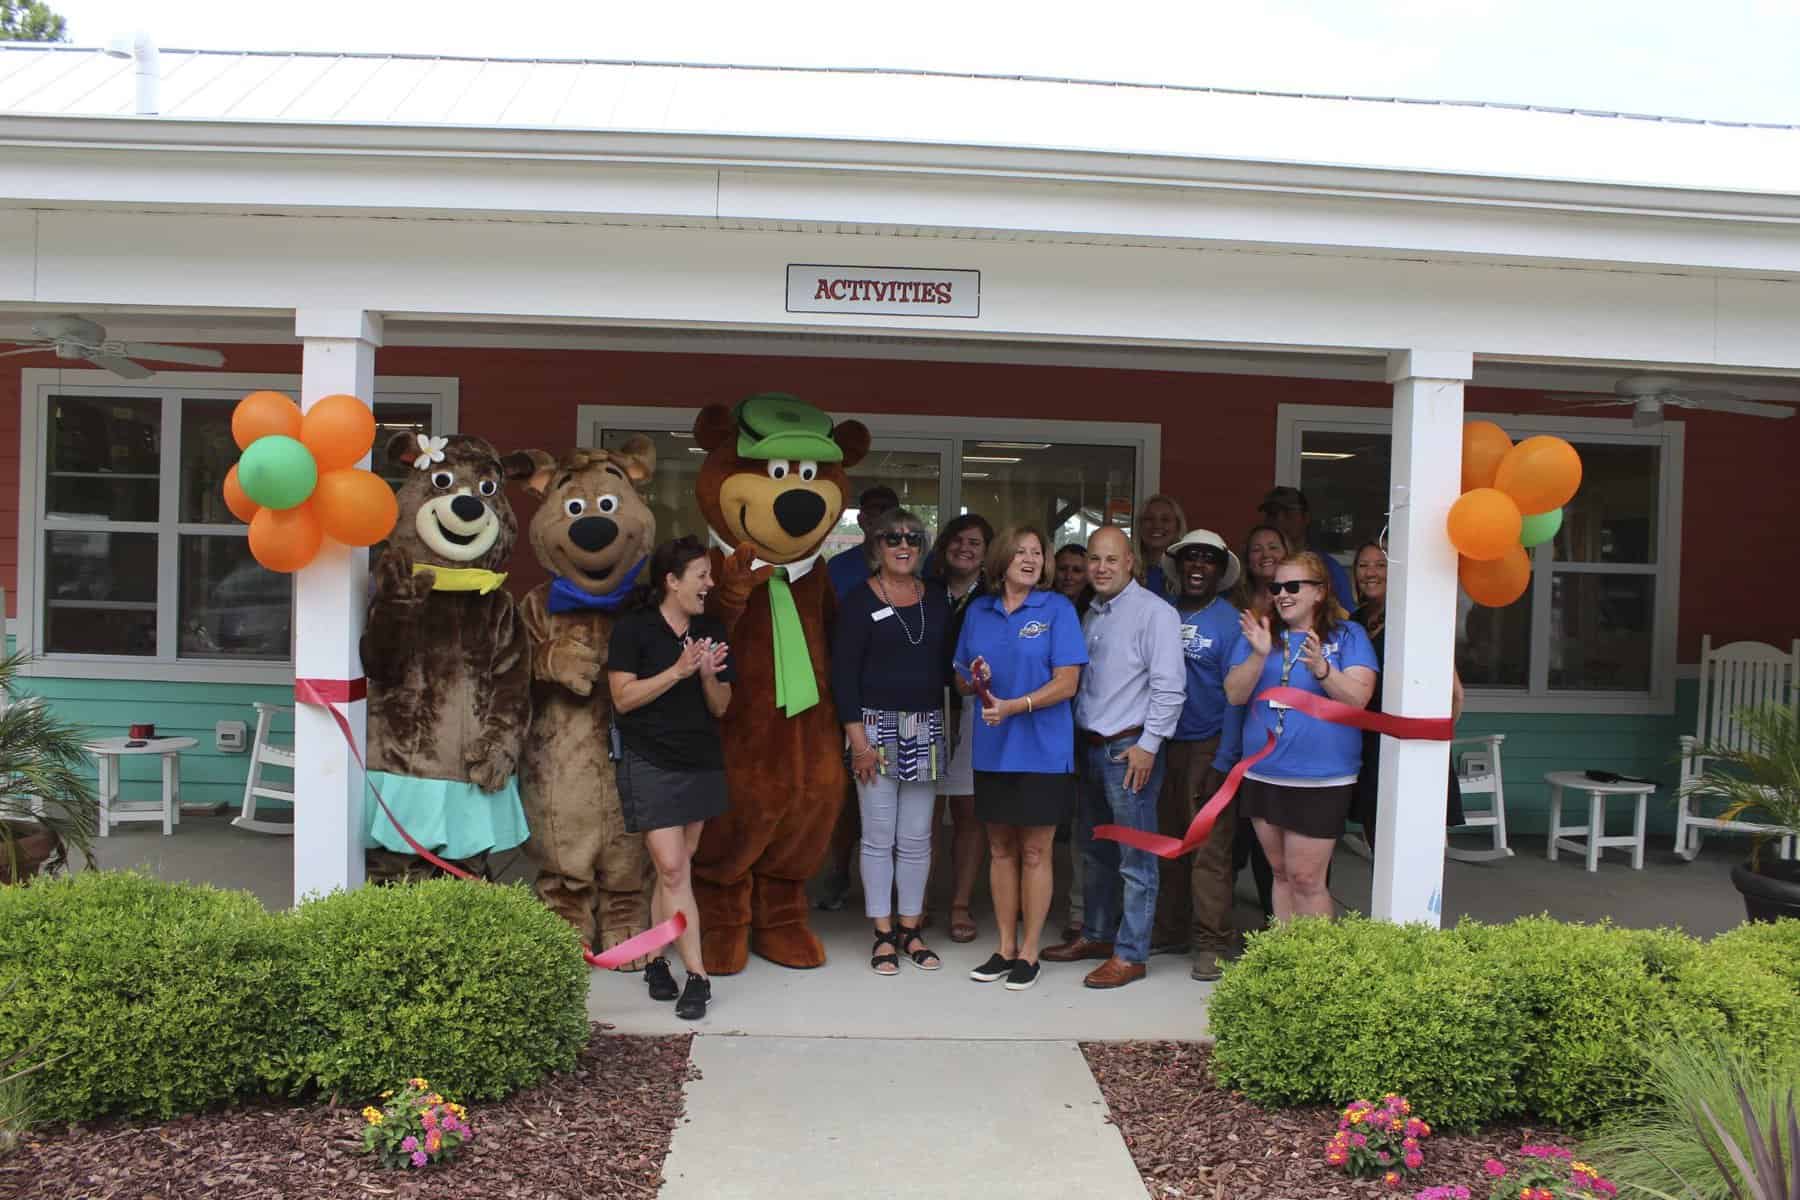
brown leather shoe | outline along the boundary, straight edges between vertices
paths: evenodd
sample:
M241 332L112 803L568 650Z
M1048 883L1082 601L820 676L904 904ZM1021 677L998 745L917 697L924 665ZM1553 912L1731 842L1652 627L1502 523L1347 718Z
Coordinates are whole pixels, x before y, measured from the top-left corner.
M1040 955L1041 960L1056 962L1071 962L1095 959L1108 959L1112 957L1114 948L1112 943L1091 940L1078 935L1073 940L1043 949Z
M1109 957L1106 961L1089 973L1084 980L1084 985L1089 988L1102 989L1118 988L1145 977L1147 973L1147 965L1143 963L1130 963L1116 957Z

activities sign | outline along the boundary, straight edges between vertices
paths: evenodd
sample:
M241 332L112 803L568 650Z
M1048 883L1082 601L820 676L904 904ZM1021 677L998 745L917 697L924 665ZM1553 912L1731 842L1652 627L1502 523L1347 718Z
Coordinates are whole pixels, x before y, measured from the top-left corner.
M980 273L976 271L805 264L790 264L787 269L787 312L850 313L957 318L978 318L980 307Z

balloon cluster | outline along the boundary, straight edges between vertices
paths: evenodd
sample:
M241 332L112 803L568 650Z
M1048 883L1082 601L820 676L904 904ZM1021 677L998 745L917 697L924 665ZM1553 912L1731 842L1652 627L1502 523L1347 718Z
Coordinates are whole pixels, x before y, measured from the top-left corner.
M339 394L323 397L305 413L285 394L264 390L247 394L232 411L232 436L243 454L224 479L223 494L230 512L250 526L248 545L257 562L269 570L288 574L311 563L326 536L349 546L370 546L389 535L399 516L396 497L386 480L354 465L370 451L377 430L371 407L354 396Z
M1533 436L1515 445L1499 426L1489 421L1470 421L1464 426L1461 471L1462 494L1450 510L1446 530L1459 555L1459 581L1468 597L1480 606L1505 607L1520 598L1529 586L1531 570L1529 549L1552 538L1561 527L1564 507L1574 495L1583 476L1579 455L1567 441L1553 436Z

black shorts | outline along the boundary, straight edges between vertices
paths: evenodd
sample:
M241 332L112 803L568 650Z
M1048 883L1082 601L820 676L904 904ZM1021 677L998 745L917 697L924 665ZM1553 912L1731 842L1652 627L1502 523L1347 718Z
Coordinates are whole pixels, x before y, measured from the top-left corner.
M724 770L674 771L659 767L627 747L616 771L624 826L627 832L638 833L701 822L723 814L729 804Z
M1027 772L993 772L975 771L974 776L974 809L977 819L987 823L1022 826L1057 826L1066 821L1074 811L1078 792L1076 775Z
M1343 834L1355 788L1350 784L1322 787L1298 787L1259 781L1246 776L1241 782L1237 800L1242 817L1263 820L1274 827L1308 837L1335 840Z

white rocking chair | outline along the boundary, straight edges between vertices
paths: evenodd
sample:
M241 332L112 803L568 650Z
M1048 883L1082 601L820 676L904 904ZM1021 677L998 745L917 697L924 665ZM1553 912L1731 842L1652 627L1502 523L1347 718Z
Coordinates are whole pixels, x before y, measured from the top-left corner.
M293 714L294 707L254 702L257 719L241 812L231 823L236 827L255 832L291 836L293 832L292 822L272 821L260 818L257 811L259 798L285 801L292 805L294 798L292 787L282 788L263 781L262 772L265 767L274 766L292 771L295 765L295 756L291 747L274 744L269 739L272 725L277 714Z
M1767 644L1747 641L1734 642L1714 649L1709 635L1703 637L1700 667L1700 689L1696 735L1681 737L1680 785L1674 848L1679 856L1690 861L1697 856L1704 832L1778 835L1781 856L1793 858L1796 838L1780 827L1741 820L1727 820L1701 815L1687 788L1706 771L1707 758L1695 752L1708 743L1741 749L1750 739L1735 717L1740 709L1776 704L1791 705L1800 700L1800 638L1786 651Z
M1501 751L1505 734L1489 734L1453 740L1451 744L1453 760L1458 746L1481 746L1463 753L1458 764L1458 782L1464 801L1464 823L1454 829L1487 828L1492 830L1492 848L1484 850L1463 849L1447 844L1446 857L1463 862L1486 862L1511 857L1514 853L1508 844ZM1492 798L1487 809L1474 809L1467 804L1470 795L1487 795Z

